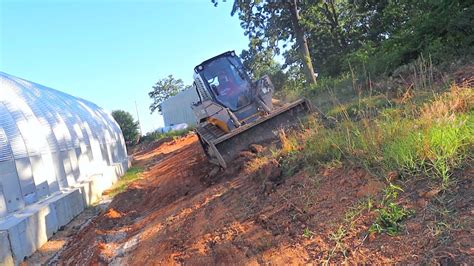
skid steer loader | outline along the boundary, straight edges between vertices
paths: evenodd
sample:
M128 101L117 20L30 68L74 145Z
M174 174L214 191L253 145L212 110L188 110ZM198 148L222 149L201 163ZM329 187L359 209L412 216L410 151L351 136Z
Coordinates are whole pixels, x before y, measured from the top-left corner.
M288 128L296 124L312 110L310 103L305 99L301 99L289 104L274 106L272 102L274 87L269 77L265 75L257 81L252 82L239 58L234 51L229 51L206 60L194 68L194 81L193 86L196 90L199 98L199 102L192 104L192 109L197 119L196 132L207 156L211 162L219 165L224 168L243 150L247 149L250 144L262 142L277 137L279 130Z

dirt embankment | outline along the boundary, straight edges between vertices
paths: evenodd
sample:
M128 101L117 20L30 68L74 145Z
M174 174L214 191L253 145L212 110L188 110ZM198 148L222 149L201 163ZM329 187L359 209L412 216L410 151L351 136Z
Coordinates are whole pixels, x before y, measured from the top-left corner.
M133 183L127 191L115 197L108 210L97 217L71 240L59 257L62 264L213 264L245 263L258 264L268 263L283 264L362 262L369 263L424 263L428 262L447 263L473 263L472 218L474 212L473 208L472 185L473 169L458 174L460 181L452 192L441 195L429 190L426 185L429 180L420 180L404 185L411 188L400 195L400 202L415 211L415 215L406 221L406 228L399 236L371 235L367 233L375 214L369 205L382 195L383 182L372 177L362 169L352 166L326 168L313 172L303 171L296 175L283 180L276 178L279 172L273 165L256 173L248 172L247 162L256 156L249 152L244 152L231 169L221 173L208 163L195 136L191 135L176 141L165 143L136 155L136 164L146 168L143 179ZM442 218L447 214L450 220L447 224Z

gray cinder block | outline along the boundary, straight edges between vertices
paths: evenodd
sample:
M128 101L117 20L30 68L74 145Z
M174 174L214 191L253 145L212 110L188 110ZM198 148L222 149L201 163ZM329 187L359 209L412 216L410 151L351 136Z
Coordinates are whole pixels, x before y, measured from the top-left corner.
M0 231L0 265L5 265L7 266L14 265L13 257L12 256L10 244L8 237L8 232L4 231Z

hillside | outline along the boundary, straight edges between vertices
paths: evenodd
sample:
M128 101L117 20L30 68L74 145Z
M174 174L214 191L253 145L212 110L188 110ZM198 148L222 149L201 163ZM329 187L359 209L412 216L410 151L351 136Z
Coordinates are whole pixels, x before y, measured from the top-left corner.
M254 145L242 153L230 168L224 171L208 163L194 134L149 146L134 154L136 169L141 169L139 177L114 198L109 207L71 238L57 258L61 264L217 264L244 263L248 264L363 263L470 264L474 262L472 233L473 197L474 97L471 68L467 67L455 72L449 86L439 82L432 84L438 91L414 90L387 98L391 104L363 105L381 97L372 95L330 107L337 122L329 127L322 124L317 116L308 120L300 131L281 134L278 142Z

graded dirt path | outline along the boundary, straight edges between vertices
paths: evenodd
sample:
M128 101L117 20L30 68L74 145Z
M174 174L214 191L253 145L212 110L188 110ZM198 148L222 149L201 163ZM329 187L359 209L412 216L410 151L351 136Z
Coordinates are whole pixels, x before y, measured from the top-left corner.
M473 214L472 183L472 171L466 174L455 194L451 203L455 205L461 226L450 231L450 239L444 240L429 226L438 221L437 213L429 211L428 206L435 206L431 199L422 197L426 191L419 190L416 182L410 185L414 188L401 196L401 203L415 210L417 215L406 222L406 229L399 236L369 235L367 231L376 213L365 207L369 198L375 199L380 196L384 185L361 169L353 166L326 168L314 172L301 171L294 176L271 182L261 177L266 172L252 173L249 169L249 160L253 160L257 155L245 151L234 163L231 170L219 171L206 161L196 136L189 135L178 140L158 145L135 155L135 164L146 169L142 179L131 184L127 190L114 198L108 209L98 216L69 241L66 248L59 255L59 264L127 264L131 265L174 264L206 265L213 264L288 264L360 262L371 263L390 263L457 262L469 264L472 260L472 221L469 217ZM278 169L270 168L267 173L278 173Z

